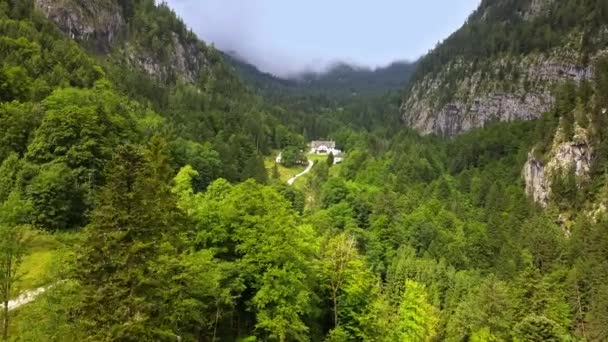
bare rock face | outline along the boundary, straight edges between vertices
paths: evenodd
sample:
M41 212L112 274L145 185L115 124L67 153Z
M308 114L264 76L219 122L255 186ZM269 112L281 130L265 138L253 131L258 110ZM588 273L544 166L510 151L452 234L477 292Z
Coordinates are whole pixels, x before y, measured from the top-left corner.
M117 37L122 33L125 28L126 24L122 14L122 10L117 3L105 1L85 1L75 2L67 0L35 0L35 6L59 27L59 29L72 38L80 42L92 42L97 51L108 52Z
M168 50L168 55L161 56L158 51L150 51L123 40L118 39L127 29L128 24L124 18L121 7L116 0L35 0L35 5L43 14L57 25L59 29L71 38L88 46L93 46L99 53L111 53L148 74L154 78L163 81L171 79L180 78L192 83L197 81L202 71L209 65L204 44L194 37L180 37L176 32L171 32L171 45Z
M592 76L591 67L583 67L575 63L576 58L538 55L531 55L526 57L496 60L481 66L462 60L456 60L447 65L439 73L428 75L414 85L401 108L405 124L423 134L436 134L446 136L453 136L475 128L479 128L492 121L532 120L537 118L550 109L554 102L551 89L556 82L571 80L578 82Z
M586 138L586 131L577 126L577 133L573 141L564 142L555 144L549 153L549 157L548 162L544 163L536 158L533 152L529 153L528 158L523 170L523 175L526 185L526 193L537 203L546 208L551 195L552 180L556 175L560 175L573 168L578 181L585 181L589 176L593 160L593 151ZM559 131L556 136L559 136Z
M528 159L523 170L523 175L526 185L526 192L533 201L544 207L547 207L551 185L548 178L545 174L545 166L542 162L535 158L533 153L528 153Z
M138 49L130 45L125 46L125 57L129 63L140 68L150 75L158 79L165 80L172 76L178 76L187 82L194 83L198 80L201 72L209 67L209 63L202 43L192 41L188 42L183 42L176 33L172 33L171 39L172 43L172 47L166 59L169 62L162 62L155 53Z

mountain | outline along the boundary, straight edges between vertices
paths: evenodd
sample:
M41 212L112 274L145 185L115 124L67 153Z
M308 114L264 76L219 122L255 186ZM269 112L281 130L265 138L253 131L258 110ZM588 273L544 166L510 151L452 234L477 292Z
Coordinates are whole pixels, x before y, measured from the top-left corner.
M116 147L126 144L147 145L154 135L162 136L166 141L172 167L191 165L199 174L196 181L201 190L219 176L234 182L250 178L267 179L262 157L276 147L275 130L281 130L283 140L303 139L282 125L266 103L251 91L222 57L221 53L197 38L166 4L150 0L123 1L119 0L88 1L82 0L33 0L28 1L0 1L0 12L2 44L0 76L0 162L12 157L37 169L22 181L23 189L28 189L31 182L51 164L60 164L68 168L70 172L63 172L65 193L74 190L81 203L65 204L63 213L39 223L48 229L67 228L85 223L98 189L103 183L103 172Z
M294 80L281 80L214 49L192 34L164 1L147 0L0 0L0 290L2 340L50 341L608 341L608 57L599 52L605 49L605 1L485 1L465 26L418 63L413 82L405 86L412 103L450 105L452 117L428 126L430 137L400 126L401 94L391 91L378 97L378 90L397 87L408 64L373 71L339 63L326 74L307 73ZM310 155L315 164L290 187L285 181L304 170L302 165L289 168L274 161L278 151L299 155L310 139L331 138L345 154L342 164L334 165L330 156ZM458 104L470 98L485 117L472 119L473 111L460 112ZM542 114L519 115L516 106L545 110ZM500 109L491 116L489 95ZM573 39L562 31L579 32L582 40ZM518 103L511 98L525 91ZM520 63L504 69L503 63Z
M379 96L391 91L396 91L404 88L416 68L416 63L406 62L395 62L387 66L374 69L354 66L346 63L335 63L323 72L304 72L283 78L262 72L243 58L233 53L226 53L228 59L238 72L253 88L258 90L266 96L275 97L280 94L282 96L317 96L322 95L342 101L347 101L355 97Z
M452 136L474 128L482 127L491 121L531 120L539 117L553 105L555 98L552 92L554 84L569 80L578 83L591 77L593 61L608 47L608 5L605 1L589 0L580 1L568 0L484 0L463 26L440 44L422 59L405 96L401 109L404 122L421 133Z

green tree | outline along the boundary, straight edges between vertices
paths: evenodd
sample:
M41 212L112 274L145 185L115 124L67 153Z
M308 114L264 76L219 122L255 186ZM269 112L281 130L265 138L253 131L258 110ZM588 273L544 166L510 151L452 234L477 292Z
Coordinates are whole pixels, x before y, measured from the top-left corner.
M0 301L3 305L2 312L2 332L3 340L8 340L10 316L8 305L9 301L15 293L14 288L21 275L19 268L25 254L28 243L28 224L30 221L31 205L26 201L22 200L18 193L13 192L5 202L0 205Z
M334 329L340 326L339 318L341 299L343 295L344 288L351 279L355 268L361 267L361 260L357 250L355 240L351 237L345 234L342 234L330 239L323 248L321 254L321 273L326 286L329 291L332 304L333 320Z
M5 159L9 153L14 152L21 156L23 156L36 128L40 123L42 115L41 111L38 107L31 104L23 104L16 102L4 103L0 105L0 161Z
M335 160L333 152L330 152L327 158L326 162L328 166L328 167L332 167L334 164L334 160Z
M71 169L66 165L62 163L52 163L41 166L38 173L30 182L25 191L25 196L31 201L34 208L33 216L34 222L37 226L53 230L58 230L71 228L80 225L83 221L83 216L85 209L82 194L78 188Z
M192 180L193 184L194 190L198 192L203 191L216 179L220 177L221 173L222 165L219 153L216 152L209 143L203 145L195 142L182 139L178 139L171 144L171 150L174 163L179 168L189 164L193 169L197 171L197 176Z
M275 162L273 166L272 173L272 179L279 180L280 178L280 174L279 170L278 163Z
M47 113L36 131L34 139L28 147L26 158L30 161L40 164L56 161L64 163L73 170L73 174L78 180L80 184L93 186L100 185L101 175L107 161L111 159L114 148L124 141L134 141L134 124L132 107L128 105L128 100L116 95L107 81L98 81L94 88L85 90L72 88L57 90L43 102Z
M297 165L304 164L306 159L302 152L300 148L295 146L289 146L282 151L282 164L286 167L293 167Z
M560 342L566 340L565 335L561 330L557 323L543 316L529 316L515 326L515 334L517 341L542 342Z
M79 281L82 287L82 298L78 320L90 338L101 341L112 340L158 340L175 336L175 322L166 321L164 316L171 304L164 295L168 291L163 259L174 250L171 246L179 221L176 201L169 188L171 172L162 139L154 139L149 151L145 151L138 147L129 145L118 149L108 168L106 175L107 182L101 191L99 203L92 215L90 225L86 228L84 242L79 248L74 277Z
M395 331L395 340L408 342L411 341L431 341L435 335L437 322L438 322L437 311L427 300L427 295L423 286L411 280L407 280L405 286L402 302L399 308L399 314L397 323L397 327Z
M16 190L17 185L20 171L21 171L21 161L16 153L11 153L0 165L0 203L4 202L14 190Z
M256 155L252 155L247 161L244 168L241 173L241 180L246 180L251 178L262 184L266 184L268 181L268 172L265 166L264 161L262 156Z

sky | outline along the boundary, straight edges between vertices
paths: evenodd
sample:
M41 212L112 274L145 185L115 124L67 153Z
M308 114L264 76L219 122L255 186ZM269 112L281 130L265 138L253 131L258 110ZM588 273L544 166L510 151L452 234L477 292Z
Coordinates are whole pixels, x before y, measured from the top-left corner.
M336 62L344 62L373 68L387 65L395 61L414 60L425 54L439 42L461 26L478 5L480 0L166 0L169 5L200 38L222 50L234 52L263 71L280 76L287 76L306 71L321 71Z

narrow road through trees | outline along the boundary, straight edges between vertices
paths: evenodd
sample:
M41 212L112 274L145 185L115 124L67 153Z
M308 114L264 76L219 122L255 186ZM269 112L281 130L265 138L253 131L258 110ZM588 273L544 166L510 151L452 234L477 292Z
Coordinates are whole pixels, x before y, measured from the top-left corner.
M301 173L296 175L290 179L289 179L287 183L291 186L299 177L303 176L309 172L311 172L310 171L314 165L314 163L312 160L308 160L308 167Z
M20 295L20 296L15 299L8 302L8 310L10 311L18 308L28 303L32 302L35 298L43 293L47 290L47 287L41 287L30 291L26 291Z

